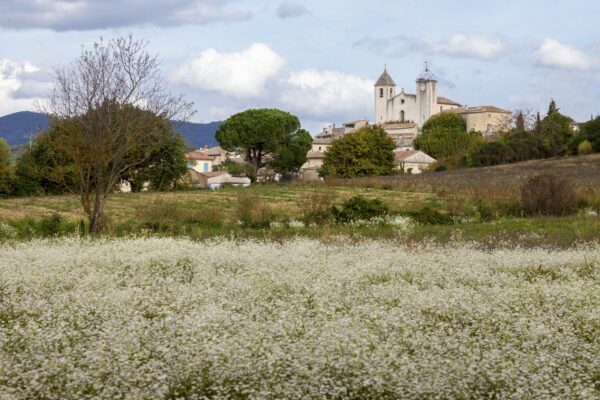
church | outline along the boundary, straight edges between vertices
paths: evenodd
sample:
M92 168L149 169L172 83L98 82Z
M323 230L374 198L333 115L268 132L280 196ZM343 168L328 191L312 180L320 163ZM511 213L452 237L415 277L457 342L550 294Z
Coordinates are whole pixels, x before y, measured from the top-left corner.
M465 121L468 131L475 131L487 136L506 129L510 124L511 112L492 106L466 107L459 103L442 96L438 96L436 80L426 63L424 72L417 77L415 94L407 93L403 89L397 94L396 84L388 72L386 67L374 86L375 108L375 123L381 126L392 135L399 134L418 134L419 130L431 116L443 112L451 112L458 113Z

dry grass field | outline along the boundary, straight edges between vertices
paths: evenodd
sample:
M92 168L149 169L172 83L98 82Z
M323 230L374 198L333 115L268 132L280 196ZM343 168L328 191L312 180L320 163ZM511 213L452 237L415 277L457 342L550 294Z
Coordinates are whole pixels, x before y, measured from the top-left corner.
M283 239L299 235L317 238L330 235L347 235L377 238L396 238L401 235L403 241L435 240L443 243L458 235L464 239L491 243L499 237L511 242L531 245L548 244L566 246L583 241L596 241L600 235L600 212L600 154L580 157L532 161L504 166L456 170L412 176L407 175L348 180L337 180L314 184L291 183L258 185L242 190L231 188L217 191L197 190L163 193L132 193L111 195L108 202L105 235L110 236L144 235L181 236L199 239L218 236L254 237ZM0 225L13 227L4 236L24 239L81 232L83 216L76 196L47 196L0 200ZM322 210L341 203L356 195L382 200L392 213L410 217L424 209L437 210L460 222L450 224L431 221L414 223L409 234L395 226L360 226L338 225L311 227L304 217L311 201ZM545 217L525 218L520 207L519 187L530 178L543 173L555 174L575 184L581 204L577 214L569 217ZM256 222L249 226L241 226L244 212Z
M237 200L239 190L226 188L218 191L200 190L160 193L131 193L115 194L111 196L108 202L107 213L113 219L129 218L140 212L145 212L150 208L163 205L167 203L178 207L203 208L217 207L226 212L232 209ZM35 219L41 219L57 213L67 220L78 220L84 216L76 196L64 196L51 196L5 199L0 200L0 221L12 221L28 217ZM297 217L300 211L300 204L310 191L323 186L322 185L286 184L256 186L243 190L255 195L263 202L270 205L277 214L285 214L291 217ZM432 193L364 187L352 187L346 185L328 187L332 194L335 203L340 203L356 194L360 194L369 198L381 198L394 209L402 209L415 206L432 196Z
M386 177L356 179L346 183L373 186L391 185L395 188L413 189L428 192L451 191L456 193L480 190L485 191L491 190L516 193L521 185L534 176L541 174L553 174L573 182L578 188L585 190L600 189L600 153L591 155L529 161L490 167L459 169L435 173L418 175L402 175Z

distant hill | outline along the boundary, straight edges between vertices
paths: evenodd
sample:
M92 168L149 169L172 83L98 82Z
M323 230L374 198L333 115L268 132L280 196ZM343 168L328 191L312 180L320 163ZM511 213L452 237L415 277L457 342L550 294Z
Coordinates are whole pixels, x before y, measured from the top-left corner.
M4 138L10 146L13 146L27 143L30 137L41 131L45 131L48 127L49 123L47 118L44 114L26 111L12 114L2 117L0 117L0 137Z
M182 134L182 135L190 145L197 149L205 146L212 147L218 145L215 135L222 122L221 121L206 123L196 123L176 121L172 123L176 131Z
M49 124L48 119L44 114L40 113L26 111L12 114L6 116L0 117L0 137L4 138L10 146L25 144L29 141L29 136L35 136L38 132L47 130ZM174 129L181 133L189 144L195 148L206 146L212 147L218 145L214 135L222 122L201 123L183 122L173 122Z

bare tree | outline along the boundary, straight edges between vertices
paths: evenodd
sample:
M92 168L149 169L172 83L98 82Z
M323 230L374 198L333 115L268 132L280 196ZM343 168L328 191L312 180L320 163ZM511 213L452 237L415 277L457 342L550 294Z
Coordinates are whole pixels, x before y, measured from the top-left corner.
M185 101L181 95L175 96L167 92L167 85L161 74L157 56L150 55L147 50L147 42L134 39L131 35L97 43L90 50L83 50L81 55L69 65L54 69L55 85L46 110L57 133L54 144L72 159L77 177L76 193L88 219L90 236L94 236L101 228L107 198L116 186L125 171L142 163L149 154L142 149L150 146L158 120L187 120L192 114L192 104Z

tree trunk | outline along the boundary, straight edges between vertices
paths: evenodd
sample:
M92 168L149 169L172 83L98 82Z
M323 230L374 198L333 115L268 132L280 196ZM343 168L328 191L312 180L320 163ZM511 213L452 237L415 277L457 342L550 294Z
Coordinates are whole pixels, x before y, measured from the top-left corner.
M94 238L101 230L102 211L103 205L103 198L101 194L97 188L95 195L94 202L91 210L89 218L89 232L91 237Z

